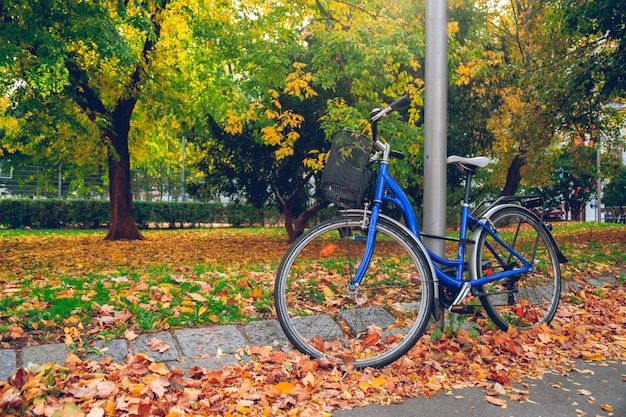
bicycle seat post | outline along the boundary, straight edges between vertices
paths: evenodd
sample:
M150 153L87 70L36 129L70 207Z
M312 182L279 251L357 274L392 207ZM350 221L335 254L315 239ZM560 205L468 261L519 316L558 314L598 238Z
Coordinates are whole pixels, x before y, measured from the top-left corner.
M470 197L471 180L475 171L470 170L466 170L466 175L465 190L463 204L465 205L469 205Z

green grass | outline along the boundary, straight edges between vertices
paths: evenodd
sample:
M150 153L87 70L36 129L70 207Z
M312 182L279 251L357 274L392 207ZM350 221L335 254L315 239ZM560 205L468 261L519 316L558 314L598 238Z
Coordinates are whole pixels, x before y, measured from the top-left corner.
M4 343L20 343L9 338L10 326L14 324L29 332L36 341L62 340L67 329L80 329L82 340L74 341L86 348L89 340L98 338L107 339L123 336L126 329L137 332L231 323L242 324L248 321L273 317L273 279L279 262L288 247L283 229L255 229L187 230L145 232L147 240L135 242L104 242L104 231L0 230L0 247L3 257L0 263L0 334ZM554 236L570 262L563 267L563 279L580 279L609 274L615 277L616 285L626 285L626 251L622 250L626 237L626 225L587 223L554 223Z

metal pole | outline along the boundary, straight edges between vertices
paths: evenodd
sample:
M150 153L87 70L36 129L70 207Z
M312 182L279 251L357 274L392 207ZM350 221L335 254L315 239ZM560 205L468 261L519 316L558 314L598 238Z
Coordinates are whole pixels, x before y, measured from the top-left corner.
M597 190L597 201L596 214L597 222L601 222L601 193L602 189L601 182L602 184L601 176L601 172L600 149L600 145L601 144L597 143L597 180L596 184Z
M61 199L62 197L62 177L61 164L59 164L58 175L58 199Z
M186 140L185 136L182 136L182 170L181 197L181 201L185 201L185 148Z
M425 121L424 201L423 230L428 234L439 236L445 236L447 197L446 193L447 121L447 89L448 85L447 74L448 59L447 54L447 44L448 6L447 1L439 0L426 0L425 39L425 103L424 107ZM440 239L426 239L425 244L435 253L441 256L445 255L445 241ZM436 324L440 329L444 329L445 321L444 309L441 304L435 303L433 314Z
M448 69L447 44L448 6L447 1L435 0L426 0L425 35L426 39L425 52L425 123L424 199L424 205L423 228L426 233L439 236L445 236L447 197L446 193L447 121L447 94L448 82L447 75ZM429 239L425 242L431 250L439 255L443 255L445 251L445 241L438 239Z

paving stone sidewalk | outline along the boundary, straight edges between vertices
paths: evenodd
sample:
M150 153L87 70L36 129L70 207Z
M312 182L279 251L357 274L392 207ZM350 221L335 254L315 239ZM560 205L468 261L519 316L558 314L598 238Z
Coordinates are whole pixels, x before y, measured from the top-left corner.
M235 353L248 346L284 345L288 341L276 320L265 320L250 323L244 326L227 325L188 329L180 329L139 335L135 340L115 339L107 343L98 343L96 347L102 351L101 356L91 353L86 357L93 359L111 356L114 362L124 363L128 354L144 353L156 361L170 366L174 365L184 371L197 366L215 370L230 365L234 365L245 359ZM18 368L35 368L47 362L63 364L69 351L68 347L61 343L28 346L20 351L9 349L0 349L0 380L5 380L15 373ZM161 351L151 349L151 342L154 338L170 347Z
M144 353L157 362L162 362L169 366L174 365L184 371L197 366L213 369L220 369L225 366L238 364L241 359L235 352L249 346L289 346L288 341L276 319L252 322L243 326L227 325L219 325L201 328L173 330L142 334L133 340L115 339L107 343L98 343L96 347L102 351L102 357L111 356L114 362L124 363L128 354ZM0 380L5 380L16 372L17 368L35 368L47 362L63 364L69 351L65 344L55 343L27 347L18 352L12 349L0 349ZM169 347L161 352L150 348L152 338L161 341ZM587 283L600 287L603 283L614 282L614 278L603 277L596 279L590 279ZM563 293L569 289L579 290L583 287L575 282L563 282ZM99 359L97 354L88 354L88 359Z

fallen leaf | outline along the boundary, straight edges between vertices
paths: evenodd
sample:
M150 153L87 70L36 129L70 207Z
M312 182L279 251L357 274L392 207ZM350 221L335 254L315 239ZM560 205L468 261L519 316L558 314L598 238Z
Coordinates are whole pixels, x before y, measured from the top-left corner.
M155 395L159 398L163 397L170 383L167 376L161 375L152 380L147 386Z
M188 296L192 299L198 302L206 302L207 300L205 297L199 294L195 293L189 293Z
M155 351L159 351L161 354L169 349L171 347L162 340L156 338L152 338L148 343L148 346L150 350Z
M287 395L291 393L295 388L295 386L292 382L282 381L275 385L274 384L274 388L275 388L281 393Z
M19 326L13 323L14 324L9 325L8 328L10 331L9 337L13 339L18 339L23 337L24 335L24 330Z
M495 397L491 396L487 396L486 399L488 402L494 405L500 406L502 409L506 409L508 407L507 402L505 399Z
M380 339L380 335L377 333L371 333L365 337L364 340L364 344L366 348L370 347L376 344Z
M614 407L607 404L601 404L601 408L605 411L609 412L613 412L614 411Z
M139 335L129 328L127 328L124 333L124 338L129 341L135 340Z

